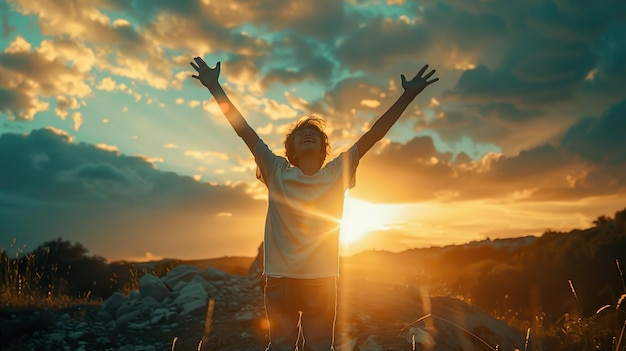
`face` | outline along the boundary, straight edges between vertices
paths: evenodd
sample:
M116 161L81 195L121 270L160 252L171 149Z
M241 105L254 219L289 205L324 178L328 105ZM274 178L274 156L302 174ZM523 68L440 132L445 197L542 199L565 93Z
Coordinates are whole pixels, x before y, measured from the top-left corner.
M322 145L322 141L319 133L320 132L313 128L307 128L305 127L294 132L293 145L296 157L301 157L305 153L313 153L317 157L319 156Z

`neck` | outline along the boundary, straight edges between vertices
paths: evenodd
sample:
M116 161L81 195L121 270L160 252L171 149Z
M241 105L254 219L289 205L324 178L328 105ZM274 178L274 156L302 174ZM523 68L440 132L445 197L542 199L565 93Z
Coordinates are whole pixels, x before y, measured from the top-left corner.
M312 175L316 173L320 170L319 159L311 157L302 157L298 162L298 166L297 166L304 174L308 175Z

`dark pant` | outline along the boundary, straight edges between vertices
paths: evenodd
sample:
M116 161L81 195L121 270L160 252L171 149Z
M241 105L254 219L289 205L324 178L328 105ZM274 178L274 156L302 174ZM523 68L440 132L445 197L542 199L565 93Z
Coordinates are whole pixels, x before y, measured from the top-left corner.
M326 351L333 350L334 332L337 296L336 277L309 279L283 278L267 277L265 288L265 308L269 324L270 344L266 350L273 351L294 351L299 343L303 345L304 351Z

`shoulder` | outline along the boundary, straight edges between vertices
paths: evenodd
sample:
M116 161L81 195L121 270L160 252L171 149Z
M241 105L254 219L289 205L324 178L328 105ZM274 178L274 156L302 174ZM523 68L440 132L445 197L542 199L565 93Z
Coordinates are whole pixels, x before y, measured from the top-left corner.
M282 169L289 167L289 162L285 157L276 155L262 139L259 139L256 144L253 153L255 162L259 168L259 170L265 178L271 174L275 173ZM259 177L259 174L256 175Z
M336 157L325 165L330 168L356 166L359 161L359 155L358 148L356 144L355 144L348 149L342 152Z

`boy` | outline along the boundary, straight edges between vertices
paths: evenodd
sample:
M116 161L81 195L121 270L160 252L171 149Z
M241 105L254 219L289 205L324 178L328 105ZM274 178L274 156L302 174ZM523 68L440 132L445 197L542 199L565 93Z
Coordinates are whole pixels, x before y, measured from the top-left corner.
M208 88L237 134L241 137L252 153L258 166L257 177L267 185L269 198L264 237L264 274L266 278L264 294L265 308L269 325L270 342L267 351L294 351L299 341L299 321L303 339L304 350L319 351L333 350L337 295L336 279L339 265L339 225L342 213L345 190L354 186L354 177L359 160L378 141L382 139L414 98L426 87L439 79L427 80L434 74L434 70L424 75L428 65L424 66L414 78L408 81L401 75L403 93L397 100L350 149L324 165L330 147L324 129L324 121L316 117L310 117L298 122L286 137L285 144L287 159L274 154L251 127L232 103L218 82L221 65L219 61L214 69L209 67L202 58L197 57L190 64L197 71L197 75L191 75Z

